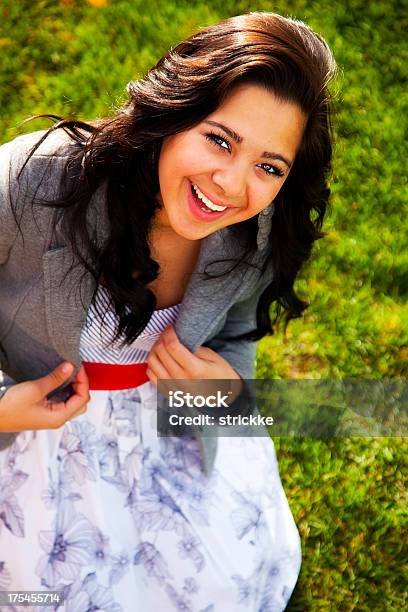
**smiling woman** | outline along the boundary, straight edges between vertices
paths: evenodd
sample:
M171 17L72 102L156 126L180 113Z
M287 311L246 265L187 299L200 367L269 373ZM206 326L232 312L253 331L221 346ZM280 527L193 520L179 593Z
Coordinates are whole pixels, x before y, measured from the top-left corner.
M242 84L233 89L224 102L202 122L190 129L165 138L162 145L159 166L160 191L158 195L162 208L155 216L155 221L163 226L171 226L176 233L191 240L200 239L219 229L248 220L256 215L273 201L287 179L301 141L307 118L298 104L281 101L272 91L258 85ZM207 125L217 127L219 131L208 133Z
M328 180L331 161L330 98L327 87L337 68L326 42L303 23L271 13L250 13L204 28L170 50L143 78L128 85L129 100L113 118L84 122L56 117L49 131L24 135L0 147L0 373L4 379L0 391L0 563L2 587L11 590L62 590L67 610L100 609L149 612L173 609L198 612L284 610L296 583L301 563L300 538L281 484L273 442L261 426L254 437L210 436L201 428L188 427L180 437L157 435L157 390L160 379L185 391L201 379L214 390L221 379L235 389L227 411L233 418L254 408L242 395L244 380L254 378L256 340L271 332L270 307L273 302L287 311L286 321L301 314L307 305L294 294L293 283L320 232L329 195Z

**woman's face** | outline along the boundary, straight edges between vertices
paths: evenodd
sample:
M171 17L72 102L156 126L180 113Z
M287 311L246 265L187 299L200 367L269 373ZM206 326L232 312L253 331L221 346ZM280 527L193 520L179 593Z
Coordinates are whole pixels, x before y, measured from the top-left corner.
M195 127L165 138L162 147L159 160L159 175L160 191L157 197L162 207L153 220L156 226L171 229L179 235L190 240L201 239L224 227L249 219L268 206L278 193L288 176L301 140L306 121L306 117L298 106L292 103L278 101L275 95L258 85L241 84L237 86L221 106Z

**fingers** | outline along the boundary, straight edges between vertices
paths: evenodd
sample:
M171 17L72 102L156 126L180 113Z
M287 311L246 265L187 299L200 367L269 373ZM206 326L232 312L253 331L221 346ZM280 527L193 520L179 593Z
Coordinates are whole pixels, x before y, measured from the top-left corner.
M148 362L149 366L159 378L169 378L182 379L186 377L199 377L202 369L201 359L189 351L179 340L175 332L173 327L170 326L164 330L160 338L153 347L149 355Z
M80 368L71 383L71 384L76 394L84 398L87 403L90 400L89 389L89 383L85 368L82 364Z
M31 382L34 393L38 397L33 397L33 401L38 401L59 387L65 382L67 381L72 374L74 367L70 362L64 362L45 376Z
M148 365L146 371L146 373L152 383L157 386L158 379L162 379L162 380L170 378L170 376L167 371L160 362L154 355L150 355L148 361Z
M197 349L194 353L194 355L201 359L203 359L212 363L216 363L219 361L219 357L220 357L217 353L208 347L201 346L197 348Z
M49 418L53 426L58 427L62 425L67 421L86 412L88 403L90 401L89 386L88 378L84 366L81 367L71 382L74 393L66 402L47 402L45 407Z
M65 407L71 414L72 412L71 416L76 412L80 410L87 405L90 400L89 396L85 398L74 393L65 403Z
M88 404L79 395L74 395L65 402L54 403L50 402L44 407L45 413L45 418L47 419L50 428L57 428L62 426L66 422L86 412Z
M170 356L165 354L163 350L156 350L150 353L147 361L149 369L153 372L156 377L161 379L176 378L183 378L183 371L174 361Z
M65 402L53 401L46 396L60 386L72 376L74 365L64 362L47 375L38 379L16 384L9 389L2 399L0 431L19 431L49 429L59 428L67 421L85 412L90 399L88 379L83 365L72 380L73 395Z

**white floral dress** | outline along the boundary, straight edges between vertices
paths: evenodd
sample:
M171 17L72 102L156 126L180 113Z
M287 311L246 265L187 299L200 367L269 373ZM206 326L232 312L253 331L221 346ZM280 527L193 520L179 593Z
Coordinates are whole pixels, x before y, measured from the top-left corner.
M273 442L268 438L219 437L215 468L209 477L202 473L198 442L193 438L166 438L156 436L156 386L147 382L136 388L123 391L92 391L87 412L58 429L19 433L12 447L0 452L0 591L30 590L63 591L66 601L58 608L67 612L88 612L95 610L134 612L180 611L187 612L276 612L284 610L297 580L301 562L300 539L281 484ZM131 346L121 349L114 345L107 349L107 340L114 321L112 312L101 322L91 306L81 339L81 352L83 360L106 363L136 363L145 361L149 350L164 328L176 320L179 306L154 311L147 327ZM106 300L102 287L97 299ZM2 612L14 607L1 607Z

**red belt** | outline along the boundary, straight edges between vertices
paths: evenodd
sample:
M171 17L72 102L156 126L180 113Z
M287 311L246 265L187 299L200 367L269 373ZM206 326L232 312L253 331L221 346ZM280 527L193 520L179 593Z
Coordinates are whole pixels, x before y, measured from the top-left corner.
M83 362L84 367L88 377L90 390L120 390L134 388L150 380L146 373L147 367L147 362L126 365L118 364L110 364L90 362Z

